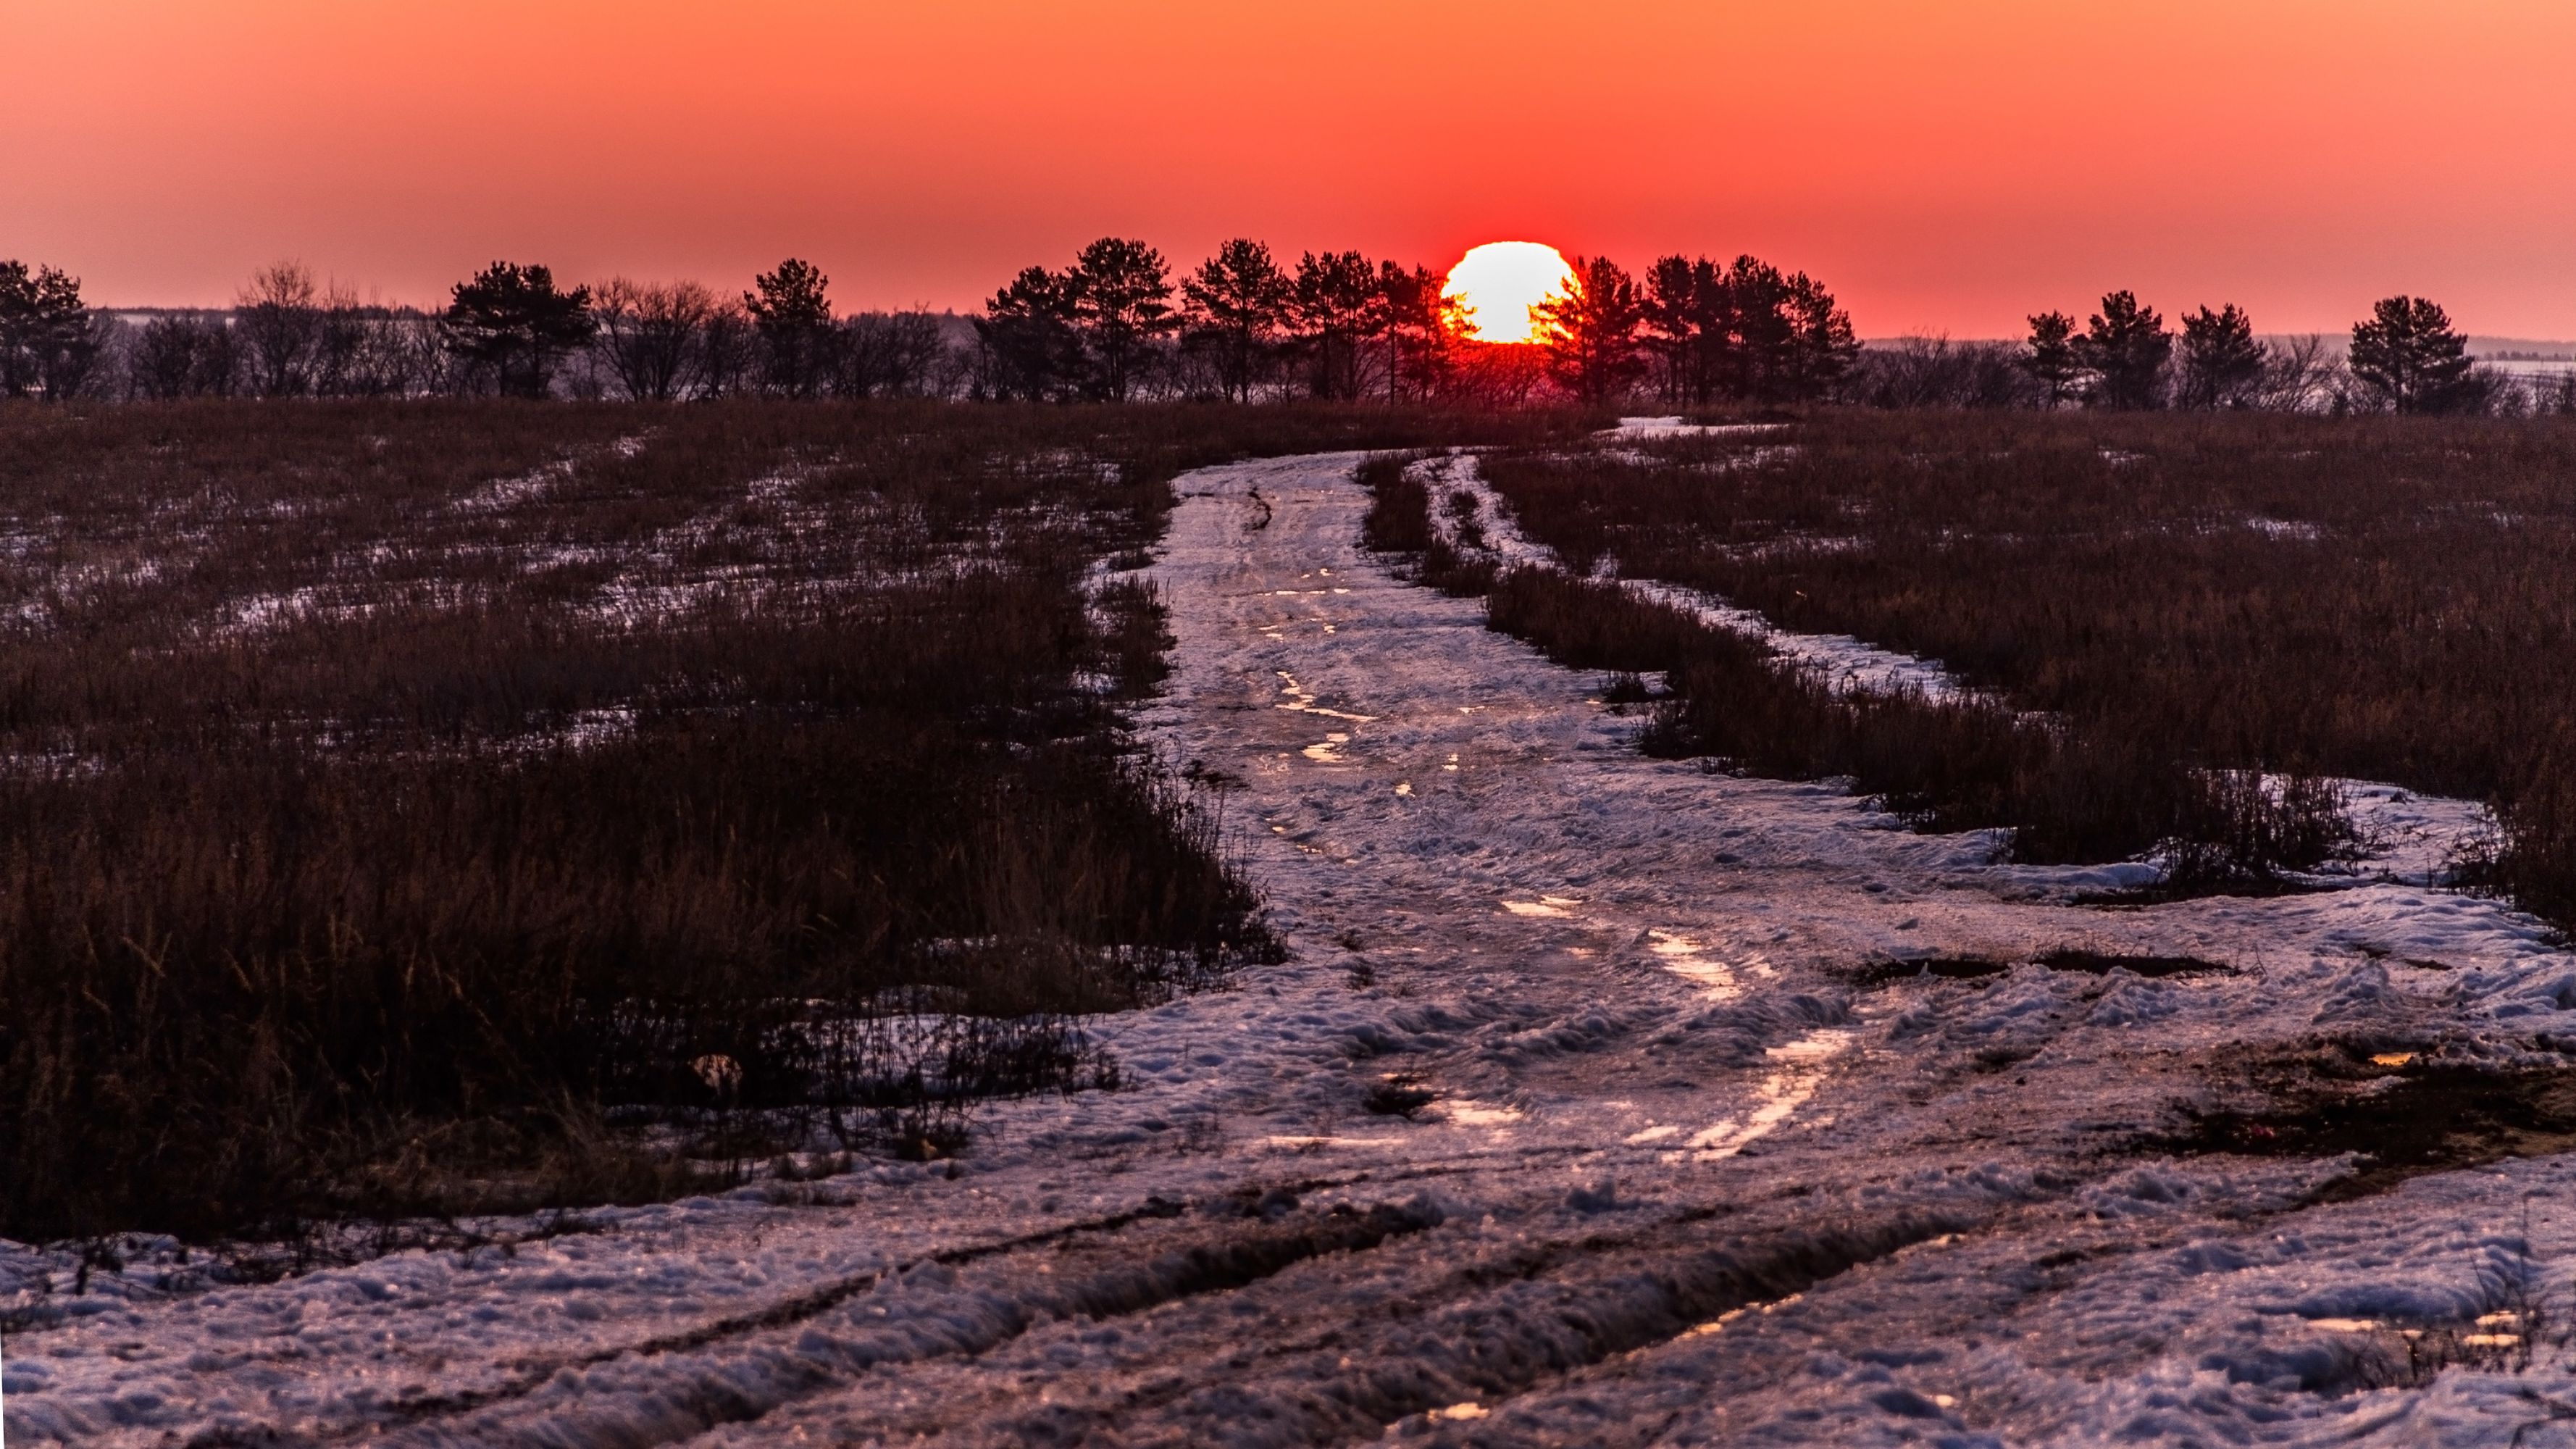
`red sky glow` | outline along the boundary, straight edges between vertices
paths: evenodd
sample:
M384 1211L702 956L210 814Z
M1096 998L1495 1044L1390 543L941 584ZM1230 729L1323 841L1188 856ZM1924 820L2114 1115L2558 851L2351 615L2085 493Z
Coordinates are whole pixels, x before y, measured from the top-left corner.
M223 303L254 267L289 257L387 300L442 301L449 283L492 258L547 262L564 278L692 276L734 288L791 253L823 265L843 307L973 306L1022 265L1060 263L1098 234L1140 235L1186 266L1238 233L1285 251L1350 248L1444 269L1475 242L1528 237L1639 268L1660 252L1754 253L1823 278L1869 334L2014 335L2032 310L2084 310L2104 289L2127 285L2167 311L2237 300L2266 332L2342 329L2375 297L2402 290L2436 297L2471 332L2576 337L2576 114L2566 103L2576 10L2561 0L2166 0L2154 5L2025 0L1610 0L1607 4L947 0L937 4L641 0L11 0L0 17L0 254L62 265L107 305Z

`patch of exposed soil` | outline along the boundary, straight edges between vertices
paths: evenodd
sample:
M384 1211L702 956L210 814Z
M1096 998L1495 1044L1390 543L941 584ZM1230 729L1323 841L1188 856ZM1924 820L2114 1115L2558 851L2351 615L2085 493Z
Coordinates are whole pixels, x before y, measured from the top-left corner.
M2031 959L2050 970L2105 976L2116 967L2142 977L2163 978L2236 974L2233 968L2196 957L2169 955L2111 953L2069 947L2053 950ZM1877 988L1927 976L1948 980L1975 980L2006 974L2015 963L2008 960L1976 956L1938 956L1877 962L1863 968L1854 979L1863 988Z
M2506 1158L2535 1157L2576 1150L2576 1071L2557 1069L2499 1073L2458 1066L2399 1067L2356 1088L2317 1083L2256 1113L2225 1111L2196 1115L2187 1131L2165 1144L2178 1151L2317 1158L2355 1153L2356 1170L2317 1192L2318 1201L2341 1201L2383 1193L2415 1175L2472 1167Z

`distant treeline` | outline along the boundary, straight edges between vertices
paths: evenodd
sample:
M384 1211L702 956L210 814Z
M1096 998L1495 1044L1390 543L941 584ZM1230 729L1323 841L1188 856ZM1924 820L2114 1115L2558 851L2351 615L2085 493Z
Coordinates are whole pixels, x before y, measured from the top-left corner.
M2031 316L2027 341L1953 343L1941 338L1914 338L1866 353L1843 389L1844 400L1885 407L2081 407L2117 410L2253 410L2326 413L2381 412L2460 415L2576 414L2576 375L2529 377L2477 363L2442 307L2427 299L2402 295L2383 299L2351 330L2348 347L2338 352L2323 335L2269 341L2257 338L2249 314L2234 304L2185 314L2177 333L2157 311L2126 290L2109 293L2083 323L2054 311Z
M231 308L163 315L138 325L86 306L77 280L54 268L0 261L0 396L145 400L196 397L513 396L628 399L937 397L957 400L1338 399L1514 408L1563 400L1696 406L1831 401L1885 407L2576 413L2576 376L2537 379L2475 364L2440 306L2405 295L2381 300L2340 350L2321 336L2266 342L2241 307L2198 308L2175 329L2129 291L2111 292L2082 324L2061 311L2036 314L2025 342L1956 342L1928 336L1865 349L1832 294L1814 279L1744 255L1729 263L1670 254L1634 276L1607 258L1575 258L1573 280L1537 310L1534 345L1480 343L1438 272L1350 252L1304 253L1291 267L1256 240L1236 239L1181 276L1146 242L1110 237L1091 243L1064 268L1028 267L973 315L838 312L819 268L791 258L735 296L690 281L559 287L546 266L497 262L455 287L443 310L365 305L290 261L256 273Z

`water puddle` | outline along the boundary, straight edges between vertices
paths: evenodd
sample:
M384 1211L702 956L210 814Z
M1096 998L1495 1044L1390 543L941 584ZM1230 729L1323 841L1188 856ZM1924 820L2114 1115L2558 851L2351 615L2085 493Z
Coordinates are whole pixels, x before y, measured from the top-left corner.
M1376 717L1324 708L1316 703L1316 695L1303 687L1288 671L1274 671L1283 682L1280 692L1290 696L1290 701L1276 706L1282 710L1306 713L1358 723L1373 722Z

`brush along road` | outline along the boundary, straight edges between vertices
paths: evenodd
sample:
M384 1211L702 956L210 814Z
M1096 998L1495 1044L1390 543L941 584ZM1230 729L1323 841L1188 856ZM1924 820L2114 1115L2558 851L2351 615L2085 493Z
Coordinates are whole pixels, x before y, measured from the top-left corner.
M1408 585L1359 549L1355 456L1253 462L1191 474L1154 571L1177 637L1170 691L1140 722L1154 748L1214 787L1293 956L1221 992L1094 1024L1123 1070L1122 1090L995 1108L967 1156L582 1217L506 1244L401 1253L258 1285L129 1263L72 1296L69 1258L11 1249L6 1422L11 1443L737 1444L824 1443L1298 1445L1408 1436L1430 1443L2508 1442L2576 1402L2567 1352L2549 1341L2569 1292L2576 1173L2552 1147L2559 1042L2576 1045L2576 967L2528 917L2412 883L2108 911L2076 905L2140 869L1999 867L1991 837L1915 835L1841 791L1642 759L1598 683L1483 627L1482 605ZM2296 1125L2305 1102L2339 1122L2383 1110L2398 1171ZM2498 1075L2486 1132L2410 1084L2464 1067Z

